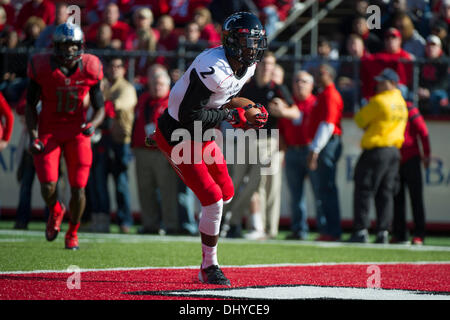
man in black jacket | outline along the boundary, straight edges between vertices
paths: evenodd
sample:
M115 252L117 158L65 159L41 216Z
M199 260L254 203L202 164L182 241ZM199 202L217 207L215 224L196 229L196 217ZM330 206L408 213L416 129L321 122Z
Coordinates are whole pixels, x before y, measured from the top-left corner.
M435 35L428 36L425 51L426 57L428 61L422 64L420 70L420 76L418 93L420 106L427 109L430 113L435 114L443 113L444 109L448 110L449 106L447 90L448 84L448 70L448 64L445 60L444 62L445 56L443 52L441 40Z

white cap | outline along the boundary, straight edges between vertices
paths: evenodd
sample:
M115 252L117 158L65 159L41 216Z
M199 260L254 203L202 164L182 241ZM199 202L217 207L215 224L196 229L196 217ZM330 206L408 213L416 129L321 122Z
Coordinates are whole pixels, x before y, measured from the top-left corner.
M432 43L439 46L440 48L441 46L441 41L439 37L435 35L429 35L426 40L428 44L429 43Z

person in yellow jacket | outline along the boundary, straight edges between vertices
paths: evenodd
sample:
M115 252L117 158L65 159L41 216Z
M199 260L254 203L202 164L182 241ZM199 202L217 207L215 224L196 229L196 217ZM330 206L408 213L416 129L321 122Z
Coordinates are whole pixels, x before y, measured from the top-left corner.
M397 187L400 158L399 150L403 143L408 114L406 102L397 86L399 78L394 70L387 68L374 78L377 82L376 94L369 100L368 104L361 108L354 116L354 122L365 131L361 140L361 147L363 151L359 158L355 168L354 179L354 208L353 233L349 240L351 242L368 242L368 229L370 225L369 215L371 198L374 197L377 218L376 229L376 243L388 243L389 230L392 222L394 205L393 200Z

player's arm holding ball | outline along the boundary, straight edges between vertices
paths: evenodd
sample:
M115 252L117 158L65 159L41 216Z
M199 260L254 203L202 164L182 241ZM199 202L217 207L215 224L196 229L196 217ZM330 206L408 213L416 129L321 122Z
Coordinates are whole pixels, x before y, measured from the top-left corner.
M256 104L252 101L246 98L240 97L235 97L230 100L224 107L229 110L227 121L231 123L235 128L240 128L244 129L253 128L259 128L263 127L266 123L268 118L268 113L265 107L260 104Z

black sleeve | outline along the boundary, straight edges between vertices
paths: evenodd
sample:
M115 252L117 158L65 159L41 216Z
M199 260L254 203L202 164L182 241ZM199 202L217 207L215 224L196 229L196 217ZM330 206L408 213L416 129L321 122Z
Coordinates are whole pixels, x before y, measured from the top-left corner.
M26 100L28 105L34 107L36 106L40 99L41 93L41 88L39 84L35 81L30 79L30 81L27 89L27 93Z
M97 84L91 87L89 91L91 104L94 109L97 110L104 107L104 100L102 92L100 86L100 82L97 83Z
M213 92L206 87L200 79L195 69L192 69L190 75L190 82L179 108L179 120L182 125L189 130L193 128L194 121L201 121L203 130L214 128L227 118L228 112L226 109L211 109L205 108Z

